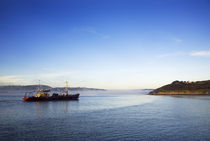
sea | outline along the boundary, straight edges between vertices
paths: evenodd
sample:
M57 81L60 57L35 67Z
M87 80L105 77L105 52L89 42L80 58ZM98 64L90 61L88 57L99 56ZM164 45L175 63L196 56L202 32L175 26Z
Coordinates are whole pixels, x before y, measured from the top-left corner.
M147 95L143 90L133 90L129 91L119 90L109 90L105 91L82 91L78 101L62 101L40 102L23 102L21 97L25 94L19 91L5 92L0 92L0 141L145 141L206 141L210 141L210 96L161 96Z

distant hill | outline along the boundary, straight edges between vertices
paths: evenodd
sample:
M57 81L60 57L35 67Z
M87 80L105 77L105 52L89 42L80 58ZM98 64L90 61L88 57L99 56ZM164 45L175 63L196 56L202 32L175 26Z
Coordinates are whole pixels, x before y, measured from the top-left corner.
M170 95L187 94L191 95L196 94L201 94L205 95L210 94L210 80L205 80L207 81L198 81L194 82L184 81L175 81L170 84L163 86L150 92L149 94L158 95Z
M30 90L32 91L37 90L38 86L39 85L30 85L22 86L14 85L11 85L7 86L0 86L0 91L16 90L23 90L30 91ZM40 85L41 89L50 89L52 91L59 91L61 92L65 90L65 87L56 87L54 88L50 86L46 85ZM89 90L106 90L104 89L89 88L81 87L72 87L68 89L71 90L80 91Z
M89 90L96 91L100 90L101 91L105 91L105 89L89 88L83 87L72 87L70 88L69 89L69 90L78 91L85 91ZM56 88L51 88L52 91L64 91L65 89L65 87L54 87Z

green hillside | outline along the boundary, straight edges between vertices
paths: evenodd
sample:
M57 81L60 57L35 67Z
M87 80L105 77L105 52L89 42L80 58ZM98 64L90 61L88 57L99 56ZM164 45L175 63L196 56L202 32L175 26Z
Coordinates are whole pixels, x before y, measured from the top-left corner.
M207 95L205 94L210 94L210 80L205 80L207 81L198 81L194 82L184 81L175 81L170 84L166 85L154 90L148 94L158 95L159 94L171 95L174 94L202 94Z

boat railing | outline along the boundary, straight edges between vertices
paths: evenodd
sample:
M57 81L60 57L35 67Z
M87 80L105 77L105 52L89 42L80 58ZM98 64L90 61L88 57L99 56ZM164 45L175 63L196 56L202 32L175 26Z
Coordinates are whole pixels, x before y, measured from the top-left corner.
M29 97L34 95L32 94L35 92L25 92L25 97Z

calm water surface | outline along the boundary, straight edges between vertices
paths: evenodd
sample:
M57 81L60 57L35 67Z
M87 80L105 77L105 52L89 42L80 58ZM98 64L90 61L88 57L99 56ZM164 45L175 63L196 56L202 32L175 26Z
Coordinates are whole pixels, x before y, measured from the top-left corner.
M96 140L168 140L201 140L205 141L210 140L210 96L180 96L176 97L168 96L153 96L138 94L121 94L121 92L113 94L108 93L106 94L82 95L79 101L65 101L43 102L22 102L20 94L0 94L0 141L7 140L33 140L38 141L51 140L85 140L89 141Z

